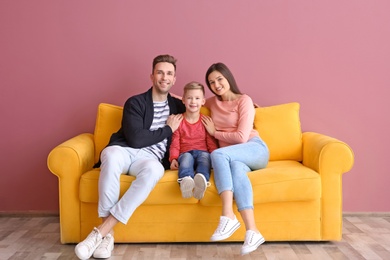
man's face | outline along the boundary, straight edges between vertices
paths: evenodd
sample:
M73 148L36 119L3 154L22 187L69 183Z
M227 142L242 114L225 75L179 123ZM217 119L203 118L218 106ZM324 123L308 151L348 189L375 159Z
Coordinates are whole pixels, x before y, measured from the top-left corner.
M161 62L156 64L152 75L151 76L151 80L153 84L153 87L157 93L162 94L167 94L172 86L173 86L176 80L175 69L173 65L173 64L166 62Z

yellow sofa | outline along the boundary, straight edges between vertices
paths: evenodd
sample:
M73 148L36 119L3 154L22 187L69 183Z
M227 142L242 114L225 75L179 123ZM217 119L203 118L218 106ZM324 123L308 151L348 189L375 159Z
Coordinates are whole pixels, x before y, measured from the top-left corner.
M270 150L270 161L267 168L248 173L254 192L254 208L257 225L267 241L316 241L339 240L342 234L342 174L350 170L354 161L354 156L350 147L342 141L317 133L301 131L299 112L300 106L297 102L266 107L256 108L255 122L254 127L268 145ZM94 170L93 165L98 161L100 152L106 145L112 133L119 129L122 115L122 107L103 103L99 105L94 133L83 133L64 142L53 149L48 156L48 168L59 178L59 194L61 243L75 243L84 239L94 227L102 223L97 214L99 168ZM177 171L168 170L147 199L135 212L126 225L118 224L115 229L115 242L141 243L146 242L208 242L218 223L221 210L221 204L212 176L210 180L211 184L202 200L190 199L182 199L177 181ZM245 229L243 225L226 241L244 241ZM135 178L124 174L121 178L121 196ZM207 109L203 108L202 113L208 113ZM240 215L236 212L237 217L242 222Z

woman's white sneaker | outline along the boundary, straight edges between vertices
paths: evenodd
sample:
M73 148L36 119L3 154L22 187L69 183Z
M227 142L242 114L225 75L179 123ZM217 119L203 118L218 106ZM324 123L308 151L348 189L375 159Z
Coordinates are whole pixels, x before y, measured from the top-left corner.
M210 240L213 241L218 241L223 240L228 238L240 227L240 223L235 216L233 220L225 216L221 216L219 224L213 235L212 235Z
M261 234L251 230L247 230L249 231L246 231L245 240L243 245L241 249L241 255L249 254L250 253L256 250L261 244L265 242L265 240L263 236Z
M93 257L96 258L107 258L111 257L111 253L113 249L114 251L114 237L110 234L109 234L103 238L103 240L93 254Z
M76 245L75 249L75 253L79 259L83 260L85 259L89 259L93 254L96 249L100 244L102 241L102 237L98 229L94 228L92 232L88 235L86 239Z

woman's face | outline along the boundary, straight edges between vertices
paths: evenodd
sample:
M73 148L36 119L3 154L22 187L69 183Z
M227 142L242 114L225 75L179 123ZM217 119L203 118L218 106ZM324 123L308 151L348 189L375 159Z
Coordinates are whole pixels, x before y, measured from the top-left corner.
M213 71L213 72L209 74L208 79L210 86L214 93L219 96L222 96L227 93L230 92L230 85L226 78L218 71Z

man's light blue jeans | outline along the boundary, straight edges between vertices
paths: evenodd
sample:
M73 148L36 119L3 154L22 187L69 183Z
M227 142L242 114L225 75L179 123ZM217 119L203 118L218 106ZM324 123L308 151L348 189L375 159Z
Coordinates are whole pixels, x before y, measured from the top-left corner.
M238 144L220 148L215 150L211 154L211 158L214 174L215 183L219 194L220 194L224 191L232 191L239 211L247 209L253 209L253 193L252 186L247 174L248 172L264 168L267 166L269 158L269 151L267 145L258 137L253 137L246 143Z
M121 223L126 224L133 213L146 199L157 183L163 177L164 171L164 167L156 157L144 149L136 149L128 147L123 147L115 145L106 147L102 152L101 157L102 162L99 183L99 196L98 211L99 217L107 217L111 214ZM123 173L135 177L129 188L120 199L120 177Z

